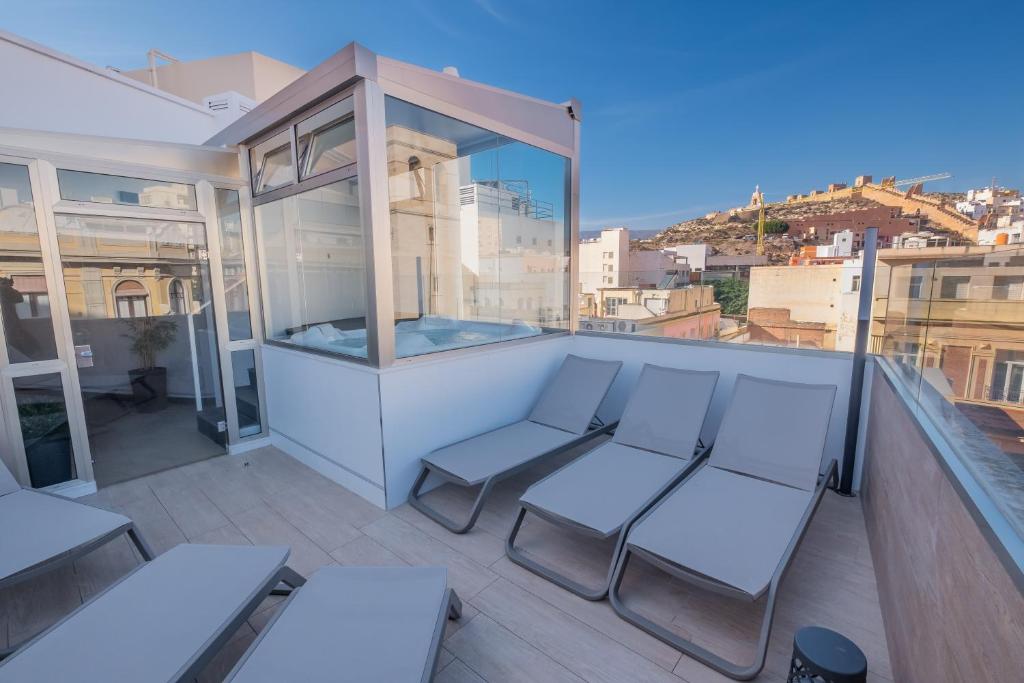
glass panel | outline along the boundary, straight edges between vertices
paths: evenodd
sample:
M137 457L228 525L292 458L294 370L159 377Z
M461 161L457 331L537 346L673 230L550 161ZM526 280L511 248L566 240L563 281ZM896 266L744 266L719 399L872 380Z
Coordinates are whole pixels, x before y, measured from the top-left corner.
M235 399L239 428L239 436L243 438L261 433L260 407L258 394L257 373L255 362L255 354L253 350L232 351L231 356L233 378L235 389Z
M947 249L891 250L879 257L919 262L893 266L883 330L883 356L900 371L896 374L917 401L913 409L927 415L953 446L957 454L1017 530L1024 535L1024 513L1020 505L1020 493L1024 488L1024 313L1017 288L1024 279L1024 252L1018 248L975 246L954 248L963 258L938 259ZM887 304L876 297L876 308ZM915 296L901 294L910 288Z
M163 181L110 175L59 169L57 173L61 198L65 200L187 210L197 210L196 192L193 185Z
M297 129L298 155L301 179L314 176L355 162L355 126L353 110L353 99L349 97L338 102L298 124Z
M221 256L229 333L230 341L252 339L252 333L247 285L247 278L238 192L234 190L217 188L215 192L221 248Z
M61 377L58 372L44 375L12 378L21 429L32 488L40 488L71 480L76 478L72 443Z
M253 148L250 152L250 158L252 185L254 194L265 192L292 183L294 179L293 175L290 137L292 132L289 128Z
M393 98L386 99L386 109L396 340L396 356L402 357L538 335L568 327L568 217L567 184L570 163L565 158Z
M95 477L100 487L225 453L226 425L204 224L120 218L59 215L55 216L71 326Z
M50 313L50 301L44 270L28 170L25 166L0 163L0 315L5 333L9 362L14 363L54 359L57 355L53 324Z
M267 277L266 286L268 309L265 313L268 338L308 348L365 358L367 354L366 321L366 276L364 243L356 178L350 178L310 191L258 206L255 211L257 236L262 241Z

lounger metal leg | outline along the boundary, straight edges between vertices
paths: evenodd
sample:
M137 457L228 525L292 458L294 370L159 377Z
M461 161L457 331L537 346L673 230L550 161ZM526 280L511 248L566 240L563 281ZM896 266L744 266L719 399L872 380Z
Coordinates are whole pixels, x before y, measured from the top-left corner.
M736 680L750 680L756 677L764 667L775 606L777 584L773 583L768 595L754 662L748 666L737 665L690 641L682 638L668 629L650 620L624 605L620 597L619 592L626 568L633 553L627 548L622 554L616 567L609 591L609 597L612 607L622 618L685 654L697 660L716 671Z
M602 600L608 595L608 591L625 537L628 525L624 526L619 535L608 569L604 583L599 588L590 588L528 557L515 548L514 544L528 510L521 506L516 520L506 540L506 554L513 562L571 592L587 600L596 601Z
M452 532L458 534L463 534L469 531L475 524L486 500L496 482L494 477L485 481L470 512L468 521L462 524L444 515L435 509L428 506L420 497L420 490L430 473L430 469L424 466L413 487L410 492L408 501L410 505Z
M456 620L461 618L462 614L462 604L461 600L455 592L454 590L450 589L449 591L448 620Z
M306 579L290 568L286 566L281 570L281 577L278 586L271 591L269 595L282 596L286 596L291 594L293 590L300 587L305 584ZM282 583L287 587L280 587Z
M145 562L151 561L155 558L155 554L142 537L136 527L132 526L127 529L127 535L138 551Z

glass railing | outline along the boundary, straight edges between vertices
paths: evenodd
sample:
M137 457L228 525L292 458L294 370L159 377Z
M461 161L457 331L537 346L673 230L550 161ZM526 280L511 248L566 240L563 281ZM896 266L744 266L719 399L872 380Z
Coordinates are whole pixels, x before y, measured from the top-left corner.
M1024 385L1024 249L1017 247L959 247L960 256L946 259L939 249L914 261L891 266L875 290L872 350L880 354L915 399L913 409L926 416L946 438L963 463L1022 537L1024 533Z
M581 270L579 277L579 330L831 351L854 351L863 261L857 256L794 259L783 264L760 263L739 258L710 268L694 271L682 264L674 264L669 256L651 251L641 252L653 264L648 270L616 270L614 263L605 264L605 270Z

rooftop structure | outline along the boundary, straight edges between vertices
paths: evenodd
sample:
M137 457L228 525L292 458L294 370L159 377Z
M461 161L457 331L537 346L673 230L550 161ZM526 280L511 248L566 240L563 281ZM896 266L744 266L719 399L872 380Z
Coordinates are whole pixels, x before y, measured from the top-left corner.
M1022 254L1008 246L883 250L873 291L874 260L767 268L751 257L701 266L731 268L710 285L687 283L696 264L657 252L635 285L619 259L618 281L584 292L579 224L581 104L548 102L379 56L352 43L227 126L194 102L6 34L0 37L0 68L24 73L16 105L0 109L0 455L13 477L0 480L0 500L30 487L126 514L160 559L178 543L289 546L288 567L307 577L325 566L441 565L462 601L462 618L436 625L439 680L721 681L721 666L671 645L684 637L773 681L788 674L794 632L810 624L834 627L866 652L869 680L1013 680L1024 667L1024 482L1020 451ZM729 456L719 437L739 385L813 386L815 409L764 400L779 420L758 409L736 428L754 470L721 468L690 448L680 455L742 483L752 494L726 501L768 530L794 526L785 510L811 510L805 538L787 537L789 563L765 596L746 598L708 573L688 581L667 565L633 564L622 582L629 610L666 627L658 638L607 601L587 600L510 559L505 548L525 491L564 465L575 466L596 446L631 439L620 426L646 366L718 373L708 390L703 423L677 408L693 386L668 383L659 400L634 408L634 425L671 417L670 447L680 422L696 423L693 438ZM147 556L122 535L0 582L0 658L121 579ZM634 519L612 540L532 516L518 530L517 548L585 584L608 579L608 559L623 559ZM526 422L524 433L566 445L476 484L423 466L435 452ZM705 339L717 315L740 316L749 311L805 307L821 314L820 341L771 333L772 346ZM266 628L279 629L283 601L274 595L237 614L198 679L221 681ZM793 487L784 464L748 446L770 433L776 441L814 446ZM549 390L570 355L583 367L613 367L602 379L578 370L567 379L591 389L591 406ZM414 487L443 516L478 511L467 534L454 534L407 502ZM672 525L723 546L724 515L681 515ZM581 301L629 325L660 324L657 330L589 331ZM537 443L488 439L506 448L461 452L469 469ZM742 574L754 567L760 538L733 546L727 569ZM761 670L757 640L765 606L777 595L774 625ZM176 587L149 621L184 637L189 619L166 619ZM629 448L670 459L646 427ZM123 653L76 652L76 671ZM794 306L760 305L763 280ZM23 533L14 516L4 515L0 543ZM829 337L852 339L852 352L827 350ZM74 112L53 105L69 93L81 102ZM678 312L698 333L674 334ZM766 491L798 506L762 504ZM608 510L621 501L610 494L597 499ZM709 573L725 555L711 555Z

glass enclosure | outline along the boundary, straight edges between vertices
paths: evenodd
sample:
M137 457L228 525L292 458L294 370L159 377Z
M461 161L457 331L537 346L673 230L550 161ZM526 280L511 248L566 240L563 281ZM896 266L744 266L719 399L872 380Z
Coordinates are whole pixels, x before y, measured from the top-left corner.
M84 413L97 485L104 486L225 452L224 411L204 224L128 218L56 214L56 226Z
M571 312L571 159L388 95L373 111L375 120L362 121L365 92L355 91L300 112L280 130L261 131L249 151L266 336L267 341L376 363L569 330ZM362 159L356 131L371 131L370 159Z
M0 312L5 333L8 362L13 363L56 359L57 355L53 324L50 313L50 299L45 276L28 169L24 166L4 163L0 163Z
M49 486L71 480L76 477L72 443L61 375L57 373L13 378L13 387L29 473L31 487L38 488Z
M568 159L391 97L386 100L386 131L390 210L396 357L403 357L533 336L569 327L569 274Z
M58 176L61 198L67 200L149 207L154 208L165 208L196 211L198 207L194 185L154 180L59 169Z
M268 338L296 346L363 358L367 357L366 317L367 305L365 250L356 177L341 181L257 206L255 210L257 236L262 242L265 270L265 318Z
M239 195L236 190L216 188L215 193L220 243L222 268L230 341L252 339L252 330L248 290L248 285L239 201Z

